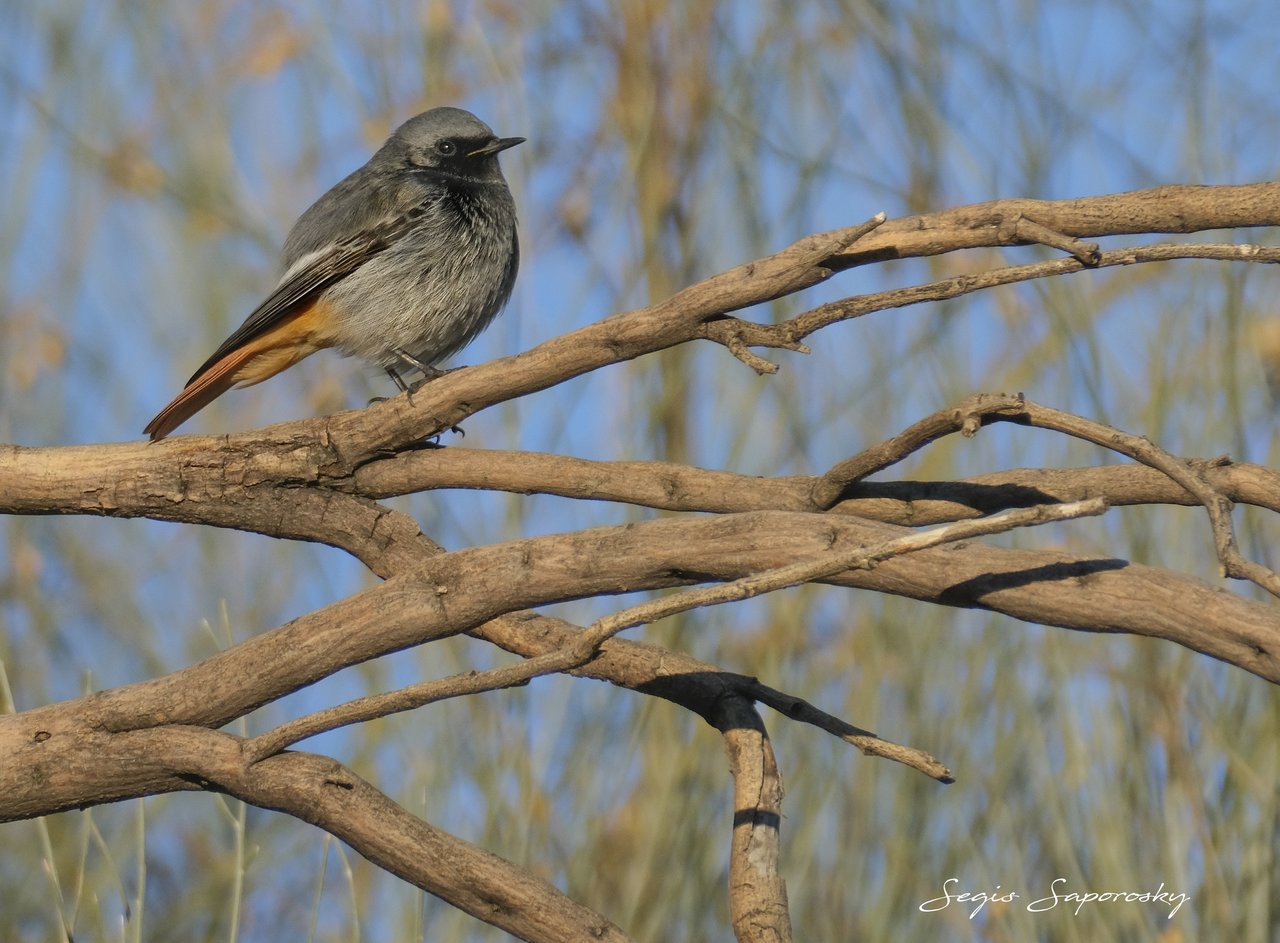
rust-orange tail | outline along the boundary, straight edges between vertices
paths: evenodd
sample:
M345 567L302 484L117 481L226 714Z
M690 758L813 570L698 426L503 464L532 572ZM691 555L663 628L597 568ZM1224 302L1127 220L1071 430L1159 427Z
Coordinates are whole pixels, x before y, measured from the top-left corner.
M202 370L190 380L181 393L152 419L143 430L154 441L163 438L227 390L259 383L286 369L317 350L332 345L324 336L322 311L318 311L320 306L314 306L300 316L296 316L228 353Z
M189 383L180 394L157 414L143 430L153 442L166 436L198 411L236 384L236 371L254 356L254 351L243 348L227 356Z

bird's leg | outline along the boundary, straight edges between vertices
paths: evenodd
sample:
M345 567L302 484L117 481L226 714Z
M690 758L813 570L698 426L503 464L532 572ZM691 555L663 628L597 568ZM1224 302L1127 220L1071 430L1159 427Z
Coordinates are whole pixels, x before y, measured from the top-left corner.
M401 362L418 370L422 375L422 379L411 386L411 390L415 391L425 383L440 376L447 372L434 367L424 362L401 347L394 347L392 352Z
M395 369L391 367L386 367L385 371L401 392L408 393L410 389L403 379Z
M393 367L384 367L385 371L401 392L411 394L411 388L396 371ZM368 401L368 406L387 401L388 397L377 396L372 398Z
M409 386L405 386L405 382L393 368L389 367L384 368L400 389L408 394L412 403L412 393L417 391L426 383L453 371L440 369L425 363L402 347L394 347L390 350L401 362L416 369L421 372L423 378ZM451 426L450 431L465 437L465 433L459 426ZM432 438L432 446L441 447L438 442L439 434Z

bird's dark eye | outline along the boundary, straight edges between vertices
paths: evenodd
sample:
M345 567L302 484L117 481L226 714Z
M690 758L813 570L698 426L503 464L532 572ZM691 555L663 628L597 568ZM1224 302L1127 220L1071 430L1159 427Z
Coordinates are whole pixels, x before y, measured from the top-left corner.
M435 146L436 152L442 156L448 157L454 155L457 151L457 145L453 141L445 139L437 142Z

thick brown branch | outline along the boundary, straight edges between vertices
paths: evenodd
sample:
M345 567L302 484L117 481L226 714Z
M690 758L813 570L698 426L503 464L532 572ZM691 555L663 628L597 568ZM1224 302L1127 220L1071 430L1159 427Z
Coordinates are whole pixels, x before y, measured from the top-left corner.
M1181 641L1199 650L1212 651L1216 656L1259 672L1265 676L1271 676L1272 670L1268 663L1268 650L1273 647L1269 642L1260 640L1241 649L1230 645L1226 646L1199 638L1184 637ZM406 520L400 527L404 532L398 542L399 551L408 555L403 560L420 559L431 550L429 543L416 532L416 526ZM1070 620L1064 621L1054 604L1042 612L1034 605L1005 610L1031 621L1077 626ZM10 454L11 463L8 471L11 478L21 482L23 476L11 466L25 464L30 465L33 460L42 458L47 467L52 453L47 450L13 450ZM1274 477L1271 473L1253 472L1246 483L1250 492L1254 494L1275 494L1275 490L1253 483L1269 476ZM370 546L361 549L362 558L377 556L381 538ZM1209 469L1211 474L1229 474L1238 479L1240 469ZM1149 627L1136 629L1145 634L1162 635L1162 630ZM1128 620L1122 617L1115 629L1121 631L1128 630ZM1255 652L1262 657L1262 665L1249 667L1255 660L1249 651ZM295 530L309 522L304 519L295 519L290 526ZM726 488L720 490L720 494L736 494L740 489ZM927 591L922 591L918 598L938 598ZM75 468L73 474L86 475L86 468ZM75 450L51 450L55 454L64 454ZM1026 566L1033 567L1037 566L1028 560ZM119 450L128 450L129 446L121 446ZM1090 628L1094 627L1086 624L1077 627ZM749 489L741 489L743 493L751 493ZM352 538L366 539L358 534ZM411 546L411 550L404 550L406 544ZM953 592L949 598L955 598ZM376 657L372 653L367 657Z
M400 571L418 556L376 560L422 538L415 521L368 501L342 502L342 495L299 488L236 489L234 477L226 483L226 501L211 493L183 492L157 482L169 469L159 470L140 455L140 446L127 444L90 447L0 448L0 514L84 514L202 522L287 538L322 542L348 549L383 577ZM627 503L660 509L727 513L754 510L803 510L812 506L807 495L819 480L808 476L768 478L661 462L636 461L604 462L533 452L448 448L399 453L361 467L350 479L334 484L374 499L438 489L485 489ZM1013 469L947 482L903 481L856 482L832 510L889 523L928 525L1031 504L1073 501L1097 495L1113 506L1148 504L1197 505L1196 498L1156 470L1137 465L1051 469ZM1220 459L1187 461L1213 488L1234 502L1280 511L1280 474L1268 467ZM868 464L869 450L850 460ZM894 451L887 442L872 449Z
M412 519L365 498L327 488L295 487L296 480L271 476L281 470L268 450L254 457L232 448L199 450L189 437L178 437L191 453L191 463L162 461L143 443L132 443L46 448L0 447L0 514L81 514L205 524L265 534L279 538L320 542L347 550L384 578L421 560L414 547L421 530ZM308 474L313 485L319 472L313 464Z
M39 778L53 774L60 790L83 797L76 805L182 790L202 789L228 793L260 808L282 811L334 834L376 865L467 912L522 939L544 941L624 941L628 938L607 919L575 902L529 872L423 822L336 761L305 753L284 753L254 765L245 757L240 738L198 727L170 725L155 729L108 732L63 713L58 723L32 728L27 714L4 718L12 723L0 726L0 754L6 757L4 778L21 777L31 784L21 792L37 795ZM15 757L10 738L21 729L24 742Z
M393 579L174 674L0 720L0 732L11 724L38 725L69 710L96 729L114 731L175 723L216 726L341 668L445 634L477 628L500 614L559 600L736 578L904 535L893 526L828 514L759 512L700 519L667 519L462 550L437 557L419 573ZM893 558L870 570L850 570L828 580L835 584L898 594L948 605L985 608L1035 622L1089 631L1124 632L1167 639L1236 665L1274 682L1280 679L1280 614L1269 607L1209 587L1195 580L1112 559L1001 549L967 542ZM47 812L83 801L83 797L45 785L30 799ZM0 763L0 795L22 787L9 762ZM594 563L586 572L577 564L586 558ZM29 807L15 801L4 812Z
M1280 183L1260 183L1231 186L1173 185L1144 190L1065 200L1008 199L964 206L936 213L892 219L832 263L844 267L889 259L935 255L967 248L992 247L1033 240L1018 237L1015 221L1024 217L1069 237L1083 238L1144 233L1189 233L1207 230L1272 226L1280 225Z
M809 495L820 479L808 476L770 478L661 462L603 462L543 453L452 448L402 454L362 467L347 485L362 494L385 497L437 489L488 489L524 494L550 494L574 499L622 502L664 510L729 513L753 510L805 510L811 506ZM1008 508L1102 497L1113 506L1152 504L1195 505L1196 498L1157 470L1140 465L1126 464L1109 466L998 471L955 481L856 481L832 511L890 523L924 525L977 516ZM1268 467L1221 459L1188 461L1217 490L1234 501L1280 512L1280 474Z
M1104 502L1097 498L1082 502L1012 511L983 520L954 522L929 531L912 533L853 550L790 564L717 585L697 588L632 606L597 620L563 648L542 654L517 664L425 683L356 700L296 719L254 739L248 749L255 759L271 755L303 739L335 728L417 708L443 699L517 686L543 675L576 669L592 659L602 644L625 629L652 622L702 607L739 601L804 583L828 578L850 569L870 568L888 559L957 541L1006 532L1015 528L1100 514L1107 510Z
M727 699L716 717L716 726L721 730L734 781L732 831L729 874L729 898L732 923L738 943L788 943L792 936L785 884L779 871L780 829L782 818L783 784L768 734L757 711L748 699L741 697Z

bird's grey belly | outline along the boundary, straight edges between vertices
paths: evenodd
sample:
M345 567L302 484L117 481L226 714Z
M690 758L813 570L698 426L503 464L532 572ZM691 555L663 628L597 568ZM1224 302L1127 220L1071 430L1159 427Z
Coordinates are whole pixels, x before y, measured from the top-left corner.
M335 346L342 352L385 366L403 366L394 352L399 347L426 365L437 364L463 348L492 321L509 297L515 273L512 263L513 232L482 240L463 229L454 229L446 240L431 232L408 235L326 290L323 297L336 316ZM448 251L441 251L442 242L452 243Z

